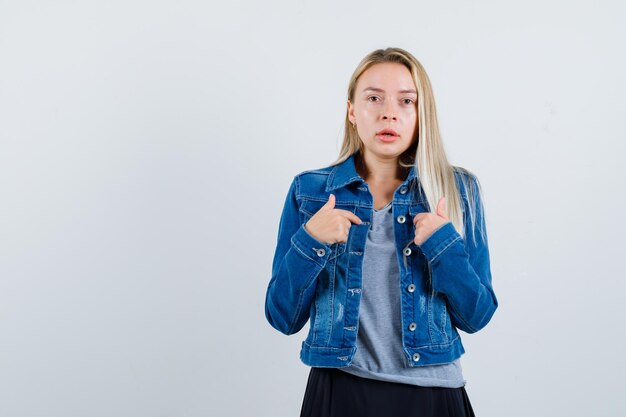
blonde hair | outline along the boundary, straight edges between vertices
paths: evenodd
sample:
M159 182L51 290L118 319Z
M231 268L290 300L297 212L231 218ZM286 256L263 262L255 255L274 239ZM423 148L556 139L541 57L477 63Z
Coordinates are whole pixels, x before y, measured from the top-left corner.
M452 165L448 162L439 130L434 95L428 75L419 61L410 53L400 48L390 47L385 49L377 49L363 58L351 76L348 87L348 101L354 102L357 81L363 72L375 64L391 62L402 64L410 70L418 94L417 109L418 120L417 139L399 158L399 165L405 168L415 167L416 176L426 198L430 212L435 213L438 201L442 196L446 197L446 213L459 234L465 239L466 235L463 218L463 210L460 192L456 185L454 171L459 171L461 180L464 184L469 203L469 215L473 239L476 222L476 199L482 203L481 189L476 176L467 169ZM363 146L356 129L351 123L346 110L344 138L338 159L330 165L336 165L343 162L356 152L362 153Z

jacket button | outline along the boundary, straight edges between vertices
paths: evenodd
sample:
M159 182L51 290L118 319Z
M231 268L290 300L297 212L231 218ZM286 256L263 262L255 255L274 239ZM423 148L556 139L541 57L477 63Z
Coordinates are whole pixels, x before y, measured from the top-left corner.
M405 248L403 251L404 255L409 256L412 252L410 248Z
M397 217L397 221L402 224L403 223L404 223L406 219L405 216L401 215Z
M323 257L325 254L325 249L321 248L316 250L317 254L319 257Z
M400 189L400 193L402 194L406 194L408 190L407 187L403 187Z
M409 329L410 331L414 331L416 328L417 327L415 322L414 322L409 325Z
M414 353L413 356L413 360L417 362L418 360L419 362L420 357L421 356L417 353Z
M415 284L409 284L407 288L408 292L412 293L414 292L416 288Z

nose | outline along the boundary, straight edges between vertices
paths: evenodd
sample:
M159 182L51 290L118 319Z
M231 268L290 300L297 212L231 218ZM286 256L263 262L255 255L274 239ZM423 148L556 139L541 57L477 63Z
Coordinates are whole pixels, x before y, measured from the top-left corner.
M393 120L397 120L397 114L396 109L393 102L389 99L385 104L385 105L383 109L383 119L386 120L390 119Z

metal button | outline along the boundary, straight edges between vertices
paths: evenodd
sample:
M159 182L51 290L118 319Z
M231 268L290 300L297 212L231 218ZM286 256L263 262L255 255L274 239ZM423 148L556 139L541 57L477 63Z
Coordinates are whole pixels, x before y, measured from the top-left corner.
M410 284L407 288L408 292L412 293L414 292L416 288L415 284Z
M419 361L420 357L419 353L414 353L413 356L413 360L415 361Z
M397 221L402 224L403 223L406 221L406 217L402 215L401 215L397 217Z
M411 249L407 247L407 249L406 247L403 251L404 255L408 256L412 253Z
M414 331L416 328L417 327L415 322L414 322L409 325L409 329L410 331Z
M321 248L316 250L317 254L319 257L323 257L325 254L325 249Z
M402 194L406 194L408 190L408 188L407 187L403 187L400 189L400 193Z

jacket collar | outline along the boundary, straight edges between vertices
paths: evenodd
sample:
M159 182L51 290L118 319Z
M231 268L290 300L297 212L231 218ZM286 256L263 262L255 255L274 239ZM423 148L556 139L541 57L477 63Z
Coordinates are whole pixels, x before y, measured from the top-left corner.
M327 181L326 191L328 192L347 185L356 181L364 182L364 180L358 173L355 166L355 158L359 151L357 151L351 155L343 162L337 165L335 165L331 171ZM416 177L414 165L412 166L406 179L403 184L407 184Z

